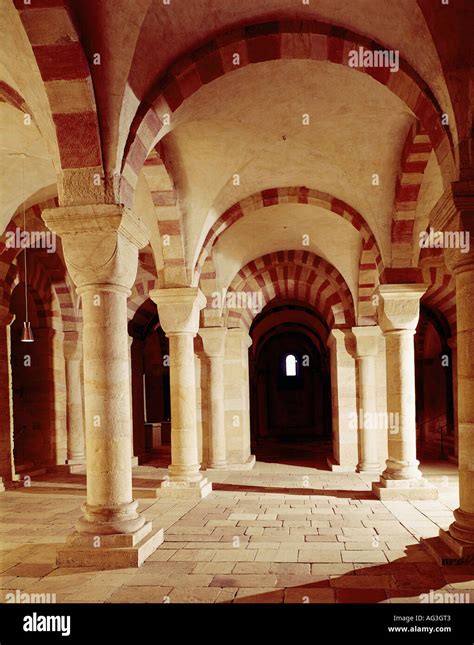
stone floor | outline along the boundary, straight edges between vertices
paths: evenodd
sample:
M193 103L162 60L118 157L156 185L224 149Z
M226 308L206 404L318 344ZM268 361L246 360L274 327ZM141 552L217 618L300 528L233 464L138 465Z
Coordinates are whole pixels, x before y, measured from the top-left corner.
M289 446L281 455L276 448L260 455L255 470L207 475L215 483L212 494L198 503L155 498L155 488L166 473L167 455L134 469L134 494L147 518L165 529L165 542L139 569L106 570L58 568L55 564L56 549L70 533L84 499L85 475L47 474L33 479L30 485L0 494L1 598L4 603L14 592L20 600L42 598L31 594L53 594L51 601L108 603L121 602L229 602L274 603L417 602L427 593L434 602L442 602L440 594L458 594L457 602L474 601L474 567L438 567L418 543L421 537L434 537L452 521L452 509L457 506L457 470L447 462L425 465L424 474L440 488L439 501L381 502L370 493L370 478L352 474L338 474L326 471L321 454Z

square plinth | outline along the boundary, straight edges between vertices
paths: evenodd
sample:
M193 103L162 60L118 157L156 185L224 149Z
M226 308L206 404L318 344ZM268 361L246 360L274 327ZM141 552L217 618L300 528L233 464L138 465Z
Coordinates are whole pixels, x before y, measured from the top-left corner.
M156 489L156 497L166 497L179 500L200 500L208 496L212 491L212 483L204 478L196 482L188 482L165 479L162 483L160 488Z
M67 544L58 550L57 559L57 565L65 567L78 567L93 566L100 570L105 569L140 567L143 563L162 543L164 539L164 533L162 528L153 530L152 526L149 521L145 526L134 534L128 535L118 535L100 536L100 540L95 542L101 546L91 546L91 537L75 533L68 539Z
M433 500L438 499L438 492L437 488L422 478L410 480L392 480L381 477L379 482L372 482L372 491L381 501L428 500Z
M233 471L245 471L252 470L256 463L256 459L255 455L250 455L246 461L242 463L228 463L228 470Z
M470 566L474 565L474 545L464 545L456 540L446 531L440 530L439 537L422 539L421 544L435 560L439 566Z

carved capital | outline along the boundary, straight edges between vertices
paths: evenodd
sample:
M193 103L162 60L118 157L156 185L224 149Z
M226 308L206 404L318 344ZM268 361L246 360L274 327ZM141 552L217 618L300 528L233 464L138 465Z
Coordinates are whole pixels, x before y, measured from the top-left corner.
M415 330L419 319L419 303L421 298L428 288L427 284L387 284L379 286L377 292L380 297L380 301L378 309L378 318L381 329L384 333L392 331L403 330Z
M148 243L148 233L144 224L133 217L128 209L115 205L92 205L85 206L73 206L44 210L42 216L48 228L61 237L67 267L76 286L82 289L89 286L104 284L129 289L133 286L138 265L138 250Z
M202 339L204 352L208 358L225 356L225 342L228 330L224 327L208 327L199 329L199 334Z
M195 287L185 287L181 288L159 289L150 291L149 296L157 305L160 324L167 335L182 333L189 333L196 334L199 327L199 313L206 305L206 298L199 288Z

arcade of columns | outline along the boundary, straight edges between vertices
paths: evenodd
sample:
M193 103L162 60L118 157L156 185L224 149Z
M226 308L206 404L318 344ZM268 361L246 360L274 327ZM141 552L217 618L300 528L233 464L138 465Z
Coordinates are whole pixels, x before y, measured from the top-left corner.
M83 321L82 336L69 332L64 339L66 375L68 431L68 465L87 463L87 501L76 530L58 556L60 563L78 567L86 562L105 567L140 565L163 541L163 531L138 513L132 494L131 430L129 344L127 333L127 300L137 272L139 249L147 244L146 228L127 210L111 204L48 209L42 213L47 226L61 237L68 269L82 299ZM389 432L386 466L372 490L382 499L434 499L438 491L423 479L416 456L414 351L413 339L419 314L419 302L426 286L414 282L379 286L378 316L380 326L333 330L330 340L335 367L332 371L339 394L332 411L335 422L335 467L374 475L382 469L374 428L359 427L360 460L357 464L357 445L344 445L344 418L354 404L344 371L344 341L352 342L358 377L359 406L366 412L376 409L376 359L383 335L387 367L386 410L400 412L398 432ZM196 397L194 338L199 332L209 369L209 459L207 468L228 468L224 416L224 362L226 334L236 333L245 338L243 330L198 326L206 300L198 287L178 287L154 290L148 295L157 305L162 326L170 342L170 378L172 421L172 450L169 474L158 494L200 499L211 492L211 485L200 470L196 422ZM462 560L474 554L474 479L472 461L474 450L474 367L471 358L474 347L474 329L469 307L474 298L474 254L447 249L444 257L456 280L457 306L457 363L460 506L449 529L440 533L447 550L436 557ZM433 213L433 223L441 230L472 230L474 200L468 186L458 183L446 191ZM4 359L8 357L8 328L13 316L3 311L1 352ZM83 355L85 418L85 447L81 419L81 348ZM8 388L1 387L2 398L8 398ZM244 356L249 342L240 343ZM3 370L3 385L9 378Z

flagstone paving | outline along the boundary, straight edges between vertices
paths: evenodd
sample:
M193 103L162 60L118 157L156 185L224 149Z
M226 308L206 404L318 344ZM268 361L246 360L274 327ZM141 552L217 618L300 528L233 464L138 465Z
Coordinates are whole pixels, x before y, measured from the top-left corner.
M0 496L1 602L22 594L55 594L55 602L108 603L134 602L273 603L417 602L431 591L462 594L461 603L474 598L474 567L439 567L418 543L422 537L436 537L440 528L448 528L457 504L457 471L448 463L424 468L424 474L439 487L440 496L438 501L381 502L370 493L371 478L352 474L339 474L313 467L260 461L251 472L228 472L207 474L213 482L213 493L198 503L155 498L155 491L166 472L159 462L134 468L134 493L146 517L165 529L165 541L140 569L101 571L90 568L58 568L55 563L56 551L80 516L85 490L85 475L46 474L33 480L31 486L8 491Z

